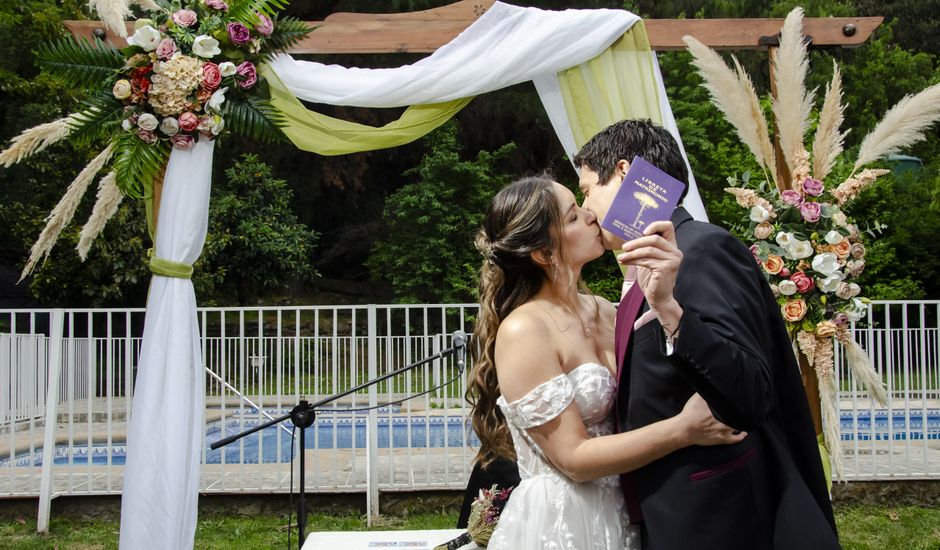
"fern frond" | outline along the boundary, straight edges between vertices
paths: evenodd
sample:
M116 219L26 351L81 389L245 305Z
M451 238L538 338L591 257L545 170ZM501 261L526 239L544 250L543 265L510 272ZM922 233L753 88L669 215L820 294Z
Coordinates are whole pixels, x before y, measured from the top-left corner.
M279 127L284 124L282 115L266 100L251 97L245 100L234 98L223 103L222 115L227 128L234 134L265 142L287 142L287 139Z
M316 27L309 26L305 22L293 17L285 17L275 21L274 31L265 41L264 48L264 52L270 54L286 51L304 39L310 32L314 31Z
M238 21L250 27L254 26L258 21L256 13L262 13L266 15L270 18L274 18L280 10L283 10L288 4L290 0L233 0L228 3L231 5L227 16L233 20Z
M118 136L113 168L116 173L116 184L125 195L134 198L143 198L145 185L150 184L165 166L168 160L171 148L169 142L159 141L154 144L148 144L132 133L123 133Z
M62 39L41 45L37 53L37 61L44 71L54 77L64 80L71 86L82 88L103 87L116 71L124 67L125 61L123 55L116 49L112 48L96 37L94 45L84 38L77 40L70 38Z
M88 107L82 111L74 114L69 120L69 125L71 129L70 138L78 144L87 144L112 134L117 123L124 117L124 104L108 92L100 92L83 101Z

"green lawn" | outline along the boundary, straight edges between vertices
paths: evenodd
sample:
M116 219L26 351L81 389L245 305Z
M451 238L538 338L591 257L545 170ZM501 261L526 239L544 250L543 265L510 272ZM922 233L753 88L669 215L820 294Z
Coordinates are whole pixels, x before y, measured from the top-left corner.
M911 506L899 507L837 506L837 518L844 550L878 549L935 550L940 547L940 509ZM118 524L114 521L96 519L82 520L54 518L51 524L51 534L45 536L35 535L35 517L17 519L0 525L0 548L23 550L39 549L82 550L117 548ZM287 548L287 531L284 517L270 514L243 516L204 514L198 525L195 544L196 549L238 549ZM452 512L412 514L405 518L386 516L373 529L440 529L453 527L457 515ZM321 530L366 530L365 519L350 511L332 515L310 515L307 532Z

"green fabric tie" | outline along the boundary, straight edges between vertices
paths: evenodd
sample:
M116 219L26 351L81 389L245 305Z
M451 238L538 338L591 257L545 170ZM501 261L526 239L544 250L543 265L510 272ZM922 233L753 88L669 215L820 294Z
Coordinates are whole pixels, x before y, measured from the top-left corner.
M191 279L193 271L192 265L160 258L154 255L154 248L148 249L148 257L150 258L149 267L151 272L155 275L174 278Z

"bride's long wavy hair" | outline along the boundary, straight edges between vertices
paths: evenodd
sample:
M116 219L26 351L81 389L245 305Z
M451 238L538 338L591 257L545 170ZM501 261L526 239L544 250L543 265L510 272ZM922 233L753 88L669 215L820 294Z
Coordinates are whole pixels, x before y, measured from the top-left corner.
M549 257L563 257L562 242L562 218L552 180L541 176L520 179L501 190L490 203L475 243L484 258L481 266L478 293L480 308L473 335L473 363L466 396L472 407L471 422L481 444L476 460L484 467L497 458L516 459L506 420L496 403L500 393L494 360L495 341L499 325L515 308L531 300L549 278L544 268L533 260L532 253L540 250Z

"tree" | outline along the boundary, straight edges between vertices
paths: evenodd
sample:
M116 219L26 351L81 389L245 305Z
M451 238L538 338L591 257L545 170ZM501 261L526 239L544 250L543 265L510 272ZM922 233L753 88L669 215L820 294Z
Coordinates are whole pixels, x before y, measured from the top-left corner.
M405 176L415 176L417 180L406 184L387 198L383 218L387 226L373 248L367 263L374 280L387 280L392 284L398 301L404 303L426 301L458 302L474 299L476 288L476 273L481 260L473 245L473 238L480 226L488 203L498 190L510 181L510 175L497 171L497 165L514 147L513 143L505 144L494 152L480 151L473 160L461 160L456 125L452 120L424 139L431 146L416 168L406 171Z
M245 153L241 160L225 171L225 179L215 186L209 209L209 231L202 257L194 267L199 277L197 287L202 287L204 294L224 302L231 301L225 298L234 291L239 305L246 305L249 299L265 292L284 288L291 282L309 280L317 275L311 264L311 255L319 236L317 232L299 223L290 207L293 194L287 187L284 180L274 178L270 167L254 155Z

